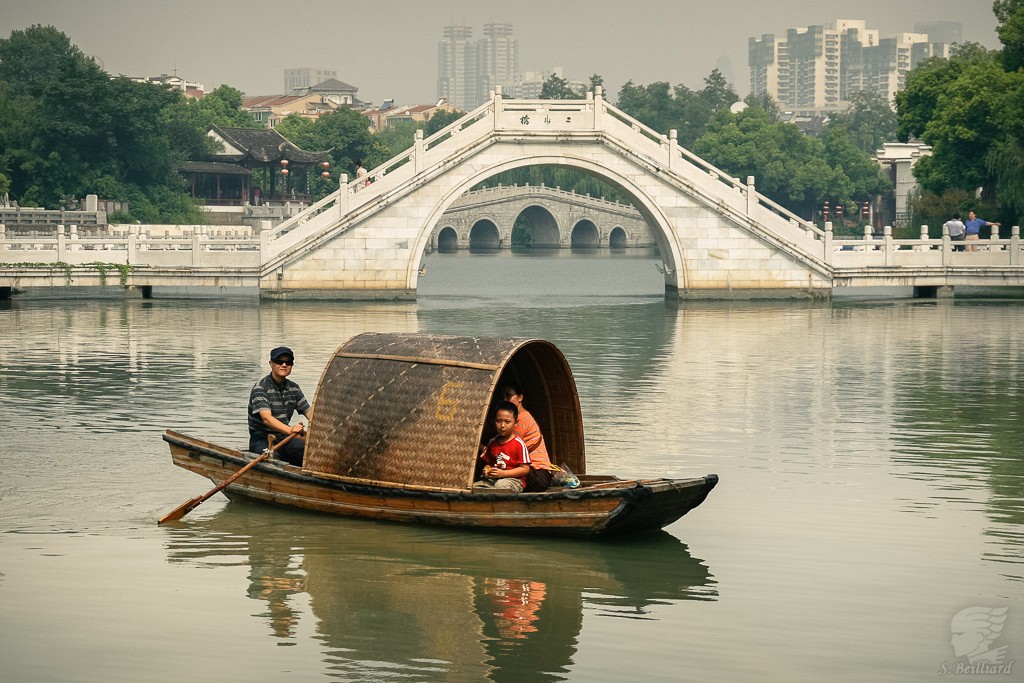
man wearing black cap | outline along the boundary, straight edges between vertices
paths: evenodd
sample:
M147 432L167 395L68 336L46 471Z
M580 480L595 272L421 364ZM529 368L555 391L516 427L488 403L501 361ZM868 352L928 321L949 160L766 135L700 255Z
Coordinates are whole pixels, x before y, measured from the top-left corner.
M298 436L304 434L304 425L300 422L290 426L289 423L295 411L309 419L311 408L298 385L288 379L294 364L294 354L290 348L282 346L273 349L270 353L270 374L258 381L251 390L248 409L249 451L261 454L268 446L268 436L273 433L279 440L292 433L297 435L275 452L275 457L297 466L302 466L305 441Z

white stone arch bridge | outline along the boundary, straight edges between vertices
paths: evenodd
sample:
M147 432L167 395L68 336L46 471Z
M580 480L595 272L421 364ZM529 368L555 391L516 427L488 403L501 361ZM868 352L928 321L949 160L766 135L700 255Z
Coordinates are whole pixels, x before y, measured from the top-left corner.
M472 187L502 171L533 165L567 166L591 173L628 195L650 228L663 260L666 296L685 298L799 298L827 296L837 287L914 286L924 295L948 292L960 285L1024 287L1019 228L1009 239L993 239L983 251L955 253L947 237L940 239L840 241L756 192L753 177L741 183L678 145L674 133L662 136L604 101L599 87L584 100L504 100L498 91L483 105L425 140L419 133L411 149L369 172L370 185L343 180L339 190L254 240L226 240L195 232L180 245L133 232L122 240L92 247L58 238L53 249L38 239L25 246L4 239L0 225L0 290L37 285L95 284L97 275L84 264L101 261L128 264L120 279L130 288L169 285L258 286L262 296L276 298L397 299L414 298L421 259L443 214ZM18 266L17 262L61 262L55 274ZM101 259L90 248L106 249Z
M442 215L473 186L500 172L532 165L568 166L591 173L630 195L652 232L664 260L666 292L713 296L803 296L827 294L832 285L832 270L823 255L825 233L755 192L753 182L741 183L676 144L675 136L659 135L604 101L599 89L585 100L504 100L499 92L476 110L426 140L417 138L411 150L370 172L370 186L360 187L354 182L265 234L259 287L266 296L298 297L403 298L414 296L420 260Z

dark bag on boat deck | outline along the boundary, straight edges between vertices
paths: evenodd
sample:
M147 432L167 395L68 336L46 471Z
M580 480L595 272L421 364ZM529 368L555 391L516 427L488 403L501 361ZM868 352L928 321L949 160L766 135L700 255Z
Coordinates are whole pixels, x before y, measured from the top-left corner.
M553 472L543 469L536 469L532 467L526 477L526 483L525 492L541 492L552 486Z

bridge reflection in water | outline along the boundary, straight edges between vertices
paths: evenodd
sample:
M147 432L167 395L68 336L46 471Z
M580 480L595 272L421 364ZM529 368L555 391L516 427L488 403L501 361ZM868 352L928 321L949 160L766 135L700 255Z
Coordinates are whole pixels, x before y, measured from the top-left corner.
M504 537L318 516L232 502L208 519L187 520L169 530L168 561L203 567L225 567L224 557L241 558L249 568L248 596L267 607L254 616L266 622L269 636L294 643L301 619L313 617L315 631L324 646L324 673L347 678L457 675L462 680L536 680L538 675L566 673L574 662L585 611L615 617L656 619L652 607L680 601L717 599L716 583L708 568L674 537L664 532L636 541L597 543Z

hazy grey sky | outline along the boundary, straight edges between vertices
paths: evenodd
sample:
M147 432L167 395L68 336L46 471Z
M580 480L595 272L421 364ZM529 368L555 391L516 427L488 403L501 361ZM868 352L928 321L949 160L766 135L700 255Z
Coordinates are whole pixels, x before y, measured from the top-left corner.
M391 96L399 103L432 103L436 95L436 55L443 25L458 23L472 26L478 38L484 22L512 21L520 49L520 69L537 71L562 65L568 78L585 80L594 72L602 75L613 102L623 82L647 83L663 81L697 87L723 56L729 60L735 87L742 96L748 91L747 38L765 33L785 34L786 28L824 23L835 18L864 19L884 35L913 29L914 22L944 20L962 22L964 39L998 48L991 0L819 0L813 3L760 0L691 1L683 0L580 1L576 0L386 0L382 2L339 0L247 0L0 0L0 38L34 24L52 24L68 35L81 50L99 58L108 72L135 76L174 73L212 88L225 83L252 95L281 93L284 67L315 66L338 69L339 79L359 87L359 98L378 103Z

